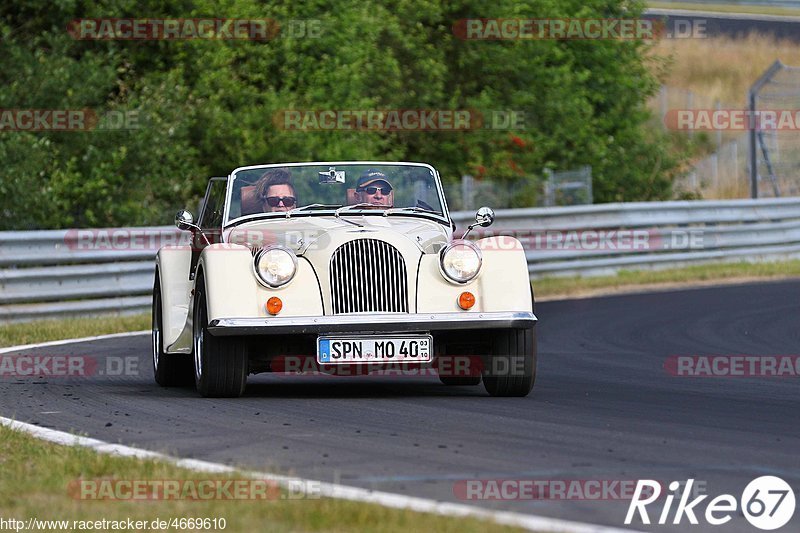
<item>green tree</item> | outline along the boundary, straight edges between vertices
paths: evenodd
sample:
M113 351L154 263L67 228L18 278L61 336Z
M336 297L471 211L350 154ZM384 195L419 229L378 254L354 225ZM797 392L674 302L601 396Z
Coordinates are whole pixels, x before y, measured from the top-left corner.
M662 199L670 197L672 178L679 164L661 133L649 127L645 101L658 86L644 59L647 42L632 40L461 40L453 31L454 22L467 18L636 18L643 12L641 1L603 0L499 0L490 6L476 0L421 0L306 2L279 0L265 5L255 0L143 0L57 0L44 7L34 0L13 0L0 8L0 50L4 63L0 73L1 108L91 109L104 118L110 113L130 113L139 120L133 129L97 129L87 132L0 132L0 229L169 223L175 209L196 203L209 175L225 175L240 164L333 159L373 159L427 161L438 167L447 181L455 182L463 173L493 180L530 179L531 187L518 204L533 205L543 170L593 166L595 199L599 202ZM267 42L224 40L151 41L76 40L65 31L73 19L99 17L191 17L272 18L287 26L291 20L315 20L321 31L316 38L282 36ZM275 123L276 113L286 110L452 109L502 110L524 113L525 129L446 132L288 131Z

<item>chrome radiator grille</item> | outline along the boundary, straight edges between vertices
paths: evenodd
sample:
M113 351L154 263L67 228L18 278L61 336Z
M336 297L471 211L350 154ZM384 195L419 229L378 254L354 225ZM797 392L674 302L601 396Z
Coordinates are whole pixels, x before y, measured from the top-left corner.
M331 258L330 273L333 314L365 312L408 312L408 297L406 267L402 256L396 248L382 241L371 239L360 239L345 243L336 250Z

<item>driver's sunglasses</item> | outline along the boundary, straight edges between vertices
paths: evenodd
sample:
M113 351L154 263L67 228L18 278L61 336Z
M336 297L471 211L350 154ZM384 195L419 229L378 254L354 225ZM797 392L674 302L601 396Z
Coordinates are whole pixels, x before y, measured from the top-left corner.
M282 202L285 207L290 207L294 206L296 202L296 198L291 196L280 197L276 196L270 196L265 199L267 203L270 207L276 207Z
M364 191L369 195L374 195L379 190L381 191L382 195L387 195L393 190L389 187L377 187L371 186L373 187L367 187L361 190Z

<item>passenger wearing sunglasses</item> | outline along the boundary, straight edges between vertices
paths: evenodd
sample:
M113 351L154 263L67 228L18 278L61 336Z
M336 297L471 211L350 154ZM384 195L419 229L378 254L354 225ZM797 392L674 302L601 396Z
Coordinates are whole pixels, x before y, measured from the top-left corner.
M367 203L378 206L383 206L392 207L393 201L392 193L393 189L385 174L379 170L373 169L368 169L362 174L357 183L356 192L358 203Z
M282 169L270 169L260 179L257 184L257 193L262 202L262 208L264 212L285 212L295 207L297 203L297 197L294 186L291 182L291 175L288 170Z

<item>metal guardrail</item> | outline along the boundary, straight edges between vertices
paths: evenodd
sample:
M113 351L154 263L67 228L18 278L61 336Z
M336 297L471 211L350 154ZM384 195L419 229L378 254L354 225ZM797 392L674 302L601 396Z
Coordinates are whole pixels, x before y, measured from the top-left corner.
M621 269L665 268L720 261L763 261L800 257L800 198L785 199L616 203L582 206L500 211L494 225L486 233L518 235L525 248L530 274L534 277L566 275L599 275L613 273ZM644 238L645 245L619 248L572 246L565 242L570 236L576 239L611 230L622 230ZM468 220L466 214L458 213L455 217L458 224ZM546 238L554 234L562 240Z
M77 315L110 314L129 314L149 310L154 279L154 257L160 244L177 244L189 236L173 227L141 227L100 230L60 230L0 232L0 323L49 318L65 318Z
M800 198L778 199L624 203L581 206L500 210L492 227L478 228L473 235L513 235L523 242L531 276L590 275L612 273L621 269L663 268L718 261L763 261L800 257ZM0 323L91 314L143 312L149 309L154 276L152 260L159 244L177 243L188 236L172 227L150 227L101 230L76 230L0 232ZM474 212L456 212L451 215L461 230L474 218ZM620 234L635 239L626 246L618 246Z

